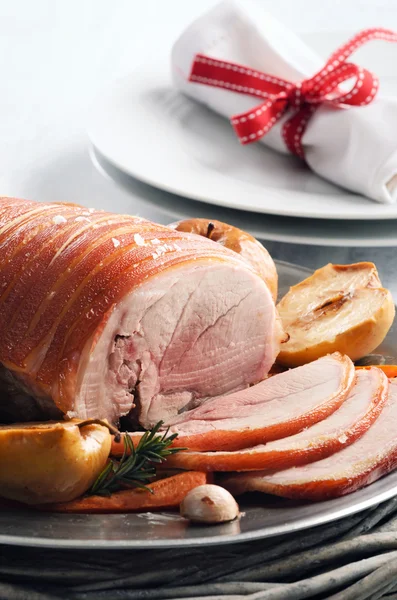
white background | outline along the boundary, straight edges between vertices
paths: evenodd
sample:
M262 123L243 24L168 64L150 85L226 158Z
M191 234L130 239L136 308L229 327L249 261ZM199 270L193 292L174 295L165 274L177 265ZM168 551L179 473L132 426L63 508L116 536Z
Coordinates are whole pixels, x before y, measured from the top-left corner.
M99 173L90 161L85 125L89 111L97 95L111 80L127 73L137 64L169 46L187 23L215 2L210 0L0 0L0 194L17 196L46 201L73 201L92 206L112 206L112 201L121 195L127 200L130 211L164 223L167 219L158 209L144 202L145 192L141 185L136 191L127 192ZM344 30L348 32L375 25L397 29L397 0L259 0L277 17L298 32ZM267 243L274 256L312 266L319 266L327 261L342 262L361 259L376 260L387 283L397 292L395 281L397 249L346 250L296 246L288 244Z

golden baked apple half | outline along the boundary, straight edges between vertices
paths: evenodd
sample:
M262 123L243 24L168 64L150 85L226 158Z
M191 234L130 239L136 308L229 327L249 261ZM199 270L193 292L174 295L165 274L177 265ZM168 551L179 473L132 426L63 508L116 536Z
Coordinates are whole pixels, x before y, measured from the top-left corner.
M110 452L111 442L111 435L107 427L96 423L85 424L75 420L65 422L29 423L0 426L0 495L5 498L29 504L36 504L54 502L66 502L77 498L89 489L105 466Z
M364 262L350 265L335 265L329 264L318 270L311 276L290 289L277 306L287 338L277 359L279 363L289 367L299 366L332 352L338 351L349 356L352 360L356 360L371 352L383 341L393 322L395 309L391 293L382 286L375 265L371 263Z

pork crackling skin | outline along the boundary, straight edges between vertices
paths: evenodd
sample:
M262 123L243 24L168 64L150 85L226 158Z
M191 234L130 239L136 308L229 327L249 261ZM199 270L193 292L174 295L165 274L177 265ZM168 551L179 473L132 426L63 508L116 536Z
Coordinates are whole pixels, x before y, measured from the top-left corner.
M1 380L0 421L6 422L58 418L62 415L81 418L106 418L115 423L121 416L128 415L147 429L161 419L168 420L182 411L198 405L205 399L243 389L265 378L278 353L282 332L273 300L266 284L239 255L204 237L174 230L134 216L113 214L70 204L47 204L0 197L0 346Z
M397 438L395 432L395 425L397 417L397 382L394 378L390 383L387 401L377 419L357 441L326 458L309 464L276 471L260 471L248 473L228 474L221 483L234 494L240 494L249 491L260 491L288 498L320 501L345 495L353 492L376 481L397 468Z

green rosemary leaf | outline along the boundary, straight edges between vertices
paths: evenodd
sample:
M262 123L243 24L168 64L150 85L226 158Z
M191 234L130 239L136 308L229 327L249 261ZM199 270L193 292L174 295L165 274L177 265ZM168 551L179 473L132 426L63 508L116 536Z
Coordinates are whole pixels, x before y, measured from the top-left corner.
M129 486L135 482L138 481L147 481L155 476L155 472L142 473L144 472L137 474L132 478L120 478L118 481Z
M137 481L131 482L131 486L128 487L137 488L150 492L152 494L153 494L153 490L149 487L139 481L135 480Z
M149 433L149 439L153 439L163 425L163 421L159 421L148 433Z
M148 450L145 454L146 454L147 459L149 459L153 462L163 462L163 458L162 455L160 455L158 451L152 451Z
M96 493L101 487L105 480L106 480L113 469L113 461L110 461L105 467L92 486L90 492L91 494Z
M169 429L164 432L159 432L164 422L160 421L151 430L144 433L135 447L130 435L124 435L123 439L124 447L122 456L119 461L111 459L86 494L107 496L123 489L136 487L152 492L146 484L157 475L155 465L163 463L167 457L187 448L169 447L177 437L176 433L168 435Z

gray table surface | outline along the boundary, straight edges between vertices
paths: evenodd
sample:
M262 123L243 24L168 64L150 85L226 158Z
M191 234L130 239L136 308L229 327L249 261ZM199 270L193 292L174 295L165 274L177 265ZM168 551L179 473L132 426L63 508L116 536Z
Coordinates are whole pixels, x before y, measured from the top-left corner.
M0 546L0 600L160 600L164 599L249 600L376 600L380 598L397 600L397 498L386 503L335 523L291 535L287 537L226 546L203 547L161 550L110 551L98 550L85 551L19 548Z

